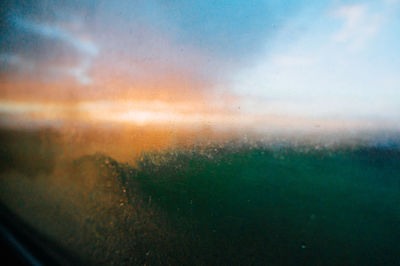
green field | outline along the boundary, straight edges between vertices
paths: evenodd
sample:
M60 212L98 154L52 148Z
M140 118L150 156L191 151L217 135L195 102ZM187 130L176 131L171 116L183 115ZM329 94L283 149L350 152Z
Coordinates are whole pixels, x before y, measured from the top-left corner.
M41 231L83 257L98 263L136 264L237 265L395 265L400 263L400 153L399 147L386 147L366 145L339 145L327 148L308 145L277 145L225 143L226 144L194 145L189 147L143 152L134 163L121 163L103 154L87 155L67 162L61 166L48 167L45 163L47 157L37 158L30 170L6 168L2 170L0 188L2 201ZM3 148L3 158L16 163L15 154Z

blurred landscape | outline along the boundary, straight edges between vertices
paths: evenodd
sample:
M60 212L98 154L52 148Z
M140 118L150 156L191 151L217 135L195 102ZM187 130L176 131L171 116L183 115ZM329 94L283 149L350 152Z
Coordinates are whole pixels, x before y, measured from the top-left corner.
M396 265L400 260L400 248L397 243L400 236L400 155L399 142L395 135L386 134L337 138L309 136L295 137L269 137L252 134L216 132L208 128L175 132L167 128L146 129L138 127L121 129L87 128L62 130L58 129L1 129L1 165L0 192L2 202L36 229L86 261L98 264L171 265L193 264L198 265L220 264L233 265L340 265Z
M18 242L45 264L88 265L400 265L400 52L400 0L270 1L169 1L15 0L1 2L0 11L0 250L12 257L11 249L20 249Z

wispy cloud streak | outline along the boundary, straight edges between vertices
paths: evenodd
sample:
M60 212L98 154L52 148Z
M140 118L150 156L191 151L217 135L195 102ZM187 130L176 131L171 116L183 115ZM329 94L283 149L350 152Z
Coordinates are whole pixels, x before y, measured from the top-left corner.
M56 25L35 22L13 15L11 19L17 29L25 31L36 35L45 40L55 40L67 44L78 53L79 58L77 64L69 67L54 65L48 66L47 75L68 75L74 77L77 81L83 85L90 84L92 81L87 72L90 68L93 58L97 56L99 52L98 47L92 42L81 38ZM10 58L18 59L17 61L13 60L7 60L18 68L23 68L27 70L25 66L28 65L28 60L18 55L9 55ZM53 48L57 50L57 46ZM40 64L36 67L41 67Z

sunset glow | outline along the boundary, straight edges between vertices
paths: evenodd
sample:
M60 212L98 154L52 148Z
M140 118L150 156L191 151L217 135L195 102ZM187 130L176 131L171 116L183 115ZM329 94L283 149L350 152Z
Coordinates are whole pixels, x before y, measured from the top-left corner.
M5 26L0 54L0 118L3 126L9 126L16 121L42 121L47 125L69 123L72 119L81 122L136 124L142 126L155 124L191 127L208 125L214 128L248 129L260 131L271 130L315 130L320 131L366 129L384 129L399 130L399 107L400 91L398 46L400 40L395 33L399 28L398 14L400 6L398 1L361 2L349 4L342 1L318 3L306 6L295 0L291 6L276 2L244 7L238 2L219 4L202 4L162 5L152 1L129 3L122 1L112 5L105 2L93 5L84 1L79 8L69 4L57 5L57 1L52 4L39 3L27 9L23 5L9 3L4 10ZM44 8L52 11L53 15L41 12ZM181 15L186 12L192 16Z

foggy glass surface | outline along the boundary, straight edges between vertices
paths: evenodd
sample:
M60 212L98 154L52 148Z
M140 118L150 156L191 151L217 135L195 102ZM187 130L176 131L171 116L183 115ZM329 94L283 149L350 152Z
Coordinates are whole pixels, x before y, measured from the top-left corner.
M400 136L400 34L400 2L396 0L361 1L90 1L10 1L0 4L0 183L1 241L11 261L35 264L203 265L395 265L400 261Z

